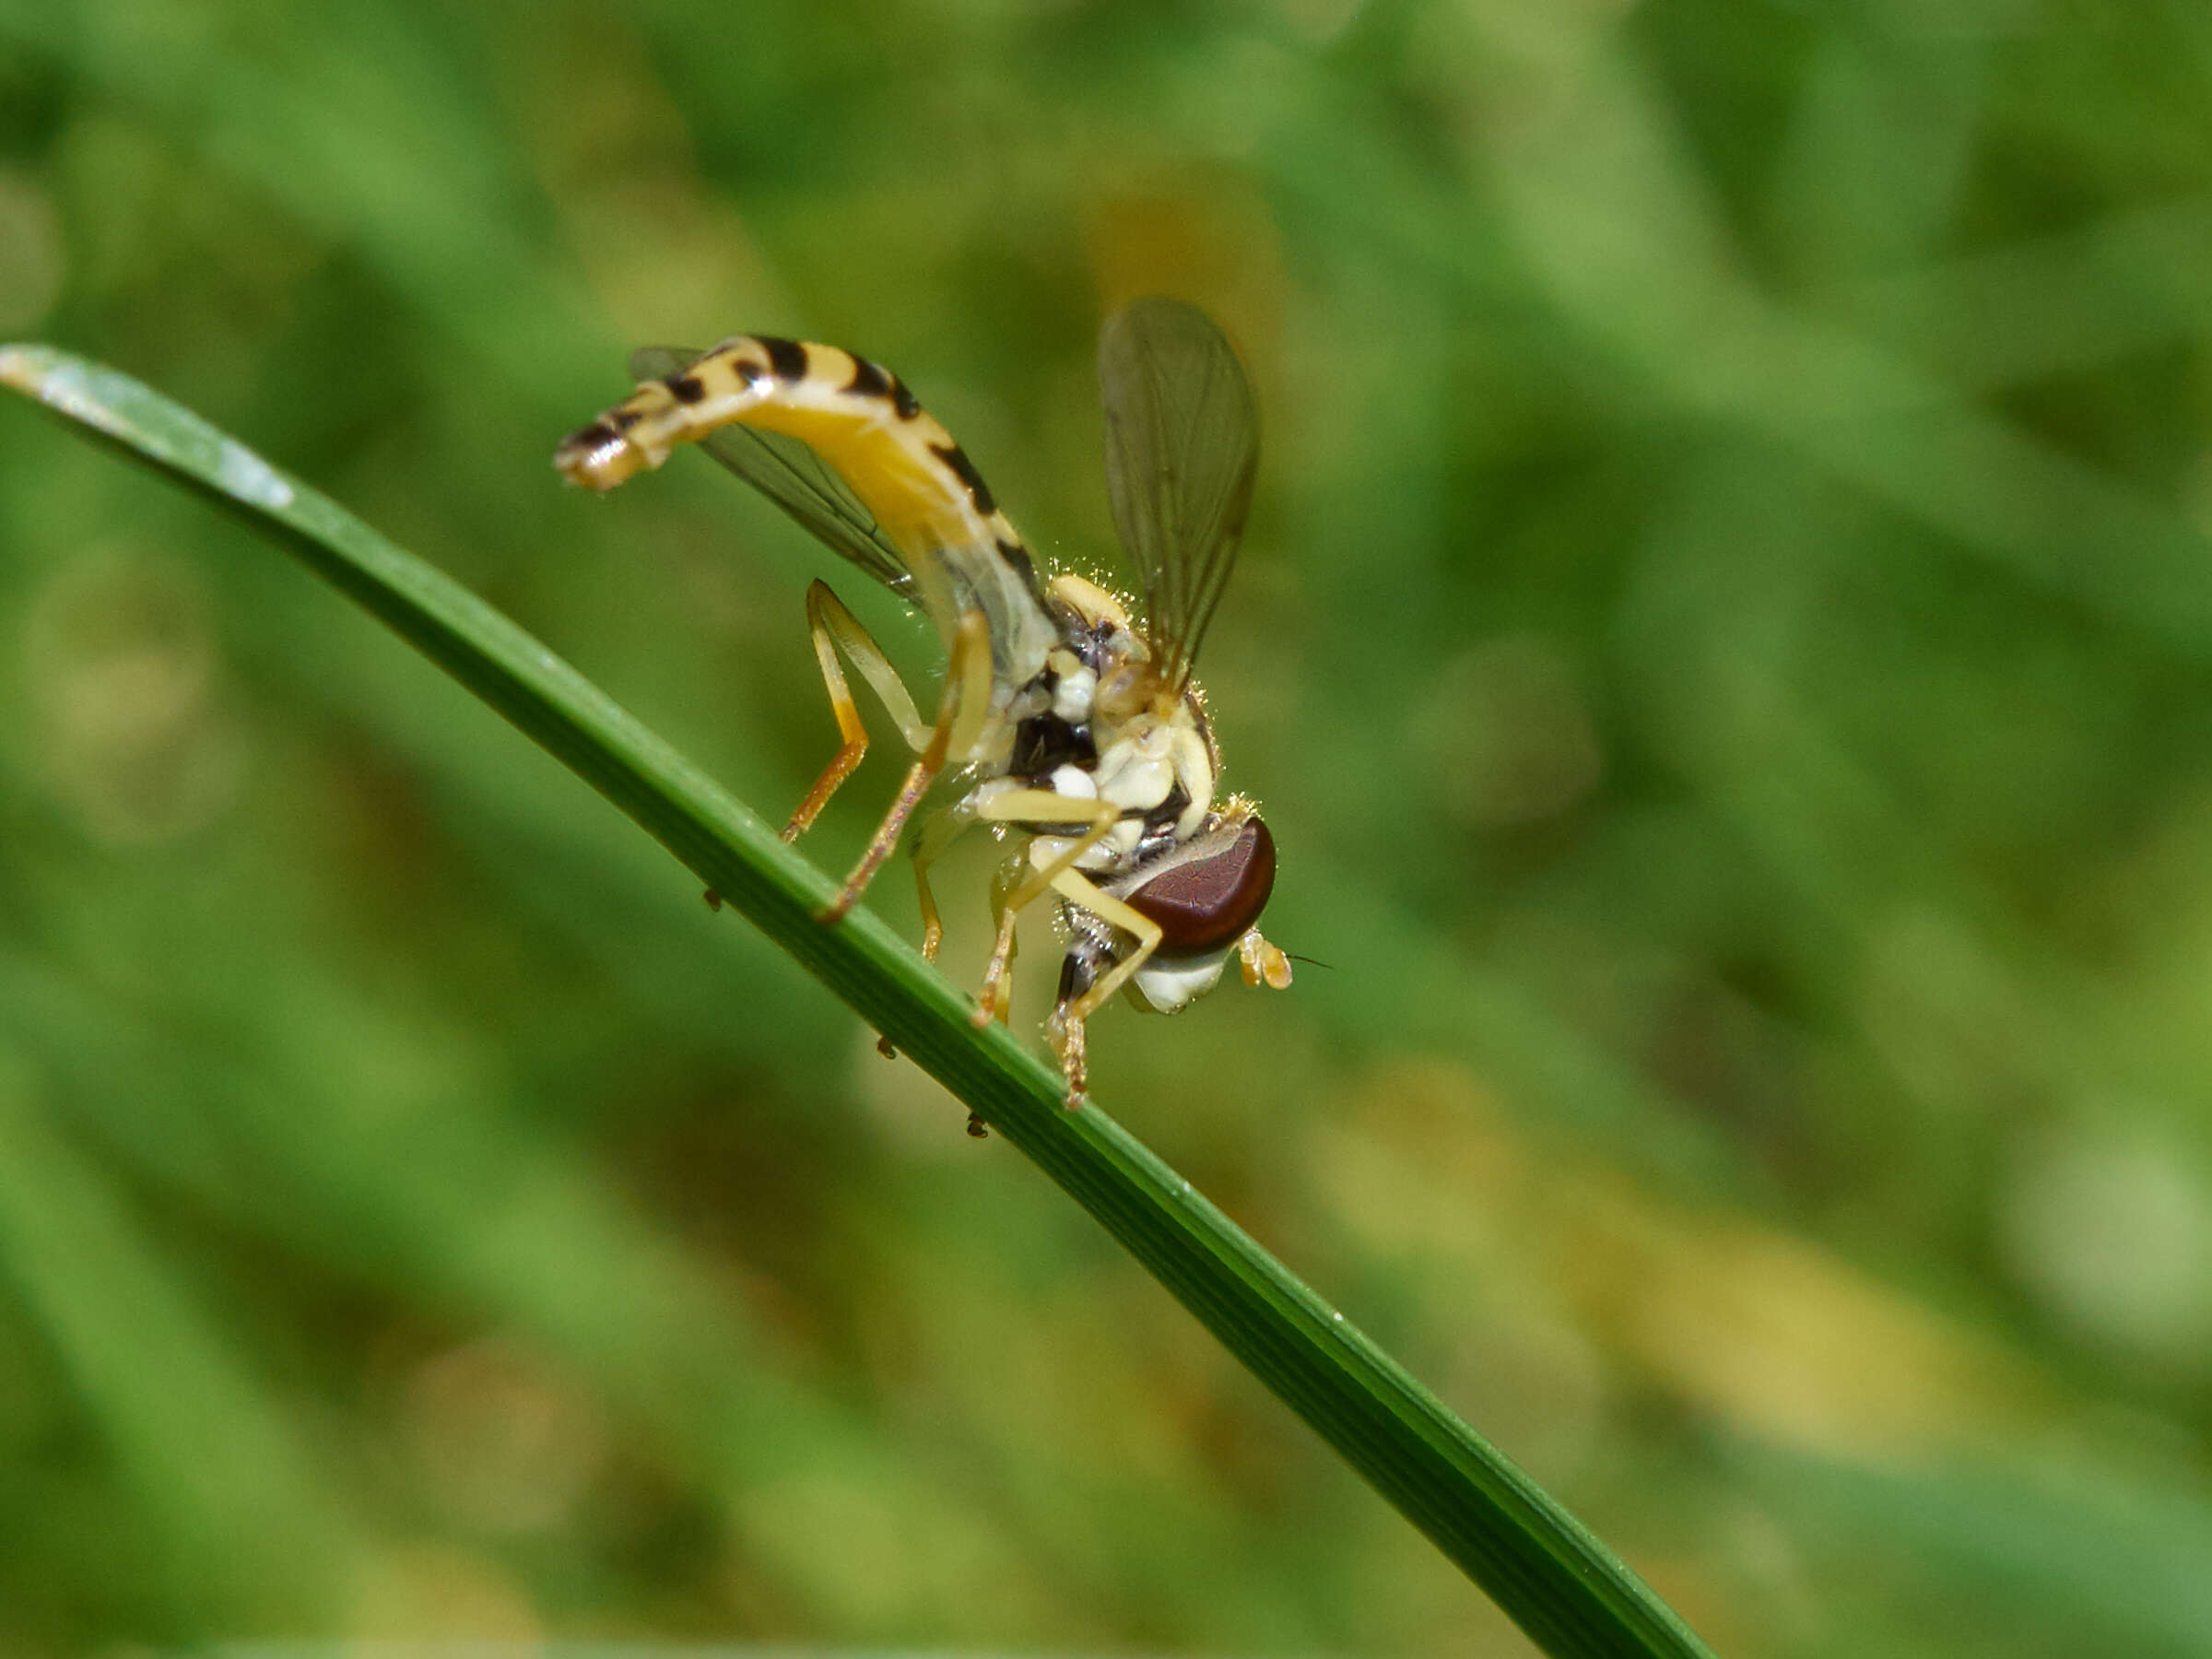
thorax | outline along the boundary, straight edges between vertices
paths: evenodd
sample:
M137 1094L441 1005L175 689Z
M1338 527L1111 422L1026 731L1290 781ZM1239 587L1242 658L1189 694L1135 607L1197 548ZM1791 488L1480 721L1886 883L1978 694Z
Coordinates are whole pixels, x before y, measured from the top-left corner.
M1198 833L1212 806L1218 763L1201 700L1194 688L1163 695L1151 670L1148 651L1119 601L1082 578L1062 575L1048 589L1048 606L1062 635L1040 673L1011 694L988 755L979 757L980 794L994 794L1015 789L1041 790L1074 800L1106 802L1119 811L1109 833L1077 860L1078 866L1105 876L1134 870ZM1065 838L1041 821L1030 857L1049 860Z

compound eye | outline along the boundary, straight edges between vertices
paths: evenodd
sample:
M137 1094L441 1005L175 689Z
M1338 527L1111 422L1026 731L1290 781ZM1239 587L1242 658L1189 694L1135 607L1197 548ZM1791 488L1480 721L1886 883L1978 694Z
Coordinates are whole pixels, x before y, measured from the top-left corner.
M1257 815L1244 819L1234 840L1217 853L1173 866L1128 894L1125 902L1160 926L1164 937L1156 953L1162 957L1200 956L1230 946L1254 924L1269 898L1275 879L1277 860L1272 836Z

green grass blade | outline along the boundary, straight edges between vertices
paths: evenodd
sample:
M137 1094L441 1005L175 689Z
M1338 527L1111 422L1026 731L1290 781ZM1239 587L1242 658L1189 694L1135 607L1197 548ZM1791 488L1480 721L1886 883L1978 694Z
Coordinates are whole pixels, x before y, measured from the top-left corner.
M191 413L123 374L44 347L0 347L0 380L245 519L379 618L593 785L1036 1164L1090 1213L1242 1361L1475 1581L1547 1653L1561 1656L1705 1654L1697 1637L1594 1535L1158 1158L1098 1110L1065 1112L1057 1076L1002 1029L975 1030L964 997L866 912L829 928L812 920L834 885L782 844L773 830L515 625L312 489L288 477Z

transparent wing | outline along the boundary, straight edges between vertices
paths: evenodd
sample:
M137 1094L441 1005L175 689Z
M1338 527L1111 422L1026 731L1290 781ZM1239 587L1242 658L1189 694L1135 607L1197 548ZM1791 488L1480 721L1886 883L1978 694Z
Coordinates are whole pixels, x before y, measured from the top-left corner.
M698 445L716 461L771 499L782 511L826 545L918 607L921 598L918 583L867 509L810 447L789 436L731 424L711 433ZM629 371L640 381L667 378L700 359L702 351L649 346L631 354Z
M1181 688L1233 567L1252 493L1257 456L1258 425L1255 399L1239 359L1222 334L1202 312L1182 301L1157 298L1138 300L1107 321L1098 359L1105 412L1108 484L1117 531L1143 587L1146 634L1157 665L1173 688Z

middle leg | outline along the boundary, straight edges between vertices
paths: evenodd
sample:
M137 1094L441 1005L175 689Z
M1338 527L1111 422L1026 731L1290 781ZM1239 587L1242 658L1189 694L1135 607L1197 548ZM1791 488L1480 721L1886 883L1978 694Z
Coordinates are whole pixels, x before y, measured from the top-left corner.
M1003 900L994 947L979 995L974 1022L981 1028L994 1017L1013 949L1018 912L1052 889L1062 874L1071 873L1076 861L1101 841L1120 818L1120 809L1112 803L1063 795L1050 790L1018 789L992 797L978 805L975 816L988 821L1026 824L1061 824L1079 830L1055 855L1015 885Z

